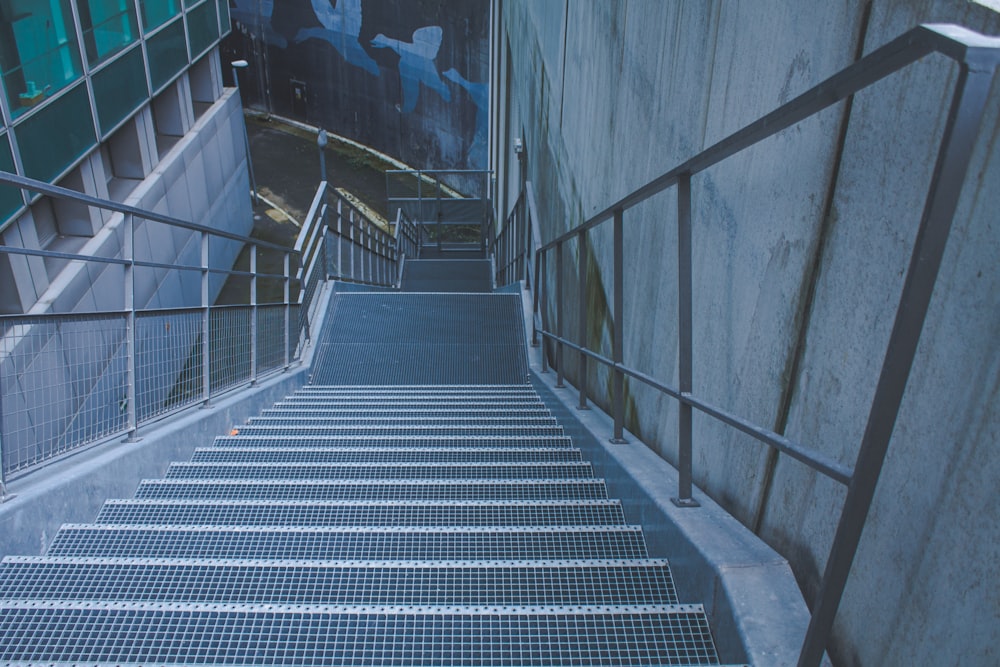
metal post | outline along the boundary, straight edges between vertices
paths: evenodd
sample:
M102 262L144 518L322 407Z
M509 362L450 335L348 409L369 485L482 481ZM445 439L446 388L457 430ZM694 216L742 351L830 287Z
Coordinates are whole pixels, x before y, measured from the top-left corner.
M343 229L343 202L338 196L337 201L337 254L338 258L337 275L337 279L343 279L344 275L344 267L345 265L343 255L344 242Z
M542 269L542 264L544 253L537 253L534 258L535 269L532 291L532 334L531 343L532 347L539 347L539 340L536 315L537 316L539 312L539 302L541 290L540 272ZM544 361L544 353L542 356Z
M821 662L874 494L917 347L926 314L993 77L993 67L972 71L967 63L962 63L899 304L852 478L798 663L799 667L815 667Z
M202 320L202 371L203 375L202 398L202 407L210 407L211 387L210 338L209 277L209 236L207 232L201 231L201 298Z
M692 311L693 293L692 268L691 176L688 172L680 176L677 183L678 221L678 358L679 390L682 395L691 393L693 389L693 368ZM679 404L678 427L678 469L679 477L678 496L671 499L677 507L696 507L700 504L692 498L692 406L682 400Z
M563 269L563 242L558 242L555 247L556 257L556 293L555 297L556 301L556 336L561 339L564 334L564 326ZM556 344L556 360L557 380L555 387L560 388L564 388L564 373L563 344L560 339Z
M256 245L250 244L250 270L251 274L250 283L251 324L250 329L251 338L250 343L250 368L251 386L257 385L258 369L258 356L257 352L258 338L258 328L259 324L258 317L257 288L257 250Z
M290 253L285 251L283 261L283 297L284 305L283 309L284 313L283 322L283 367L286 372L290 365L289 340L290 310Z
M540 256L540 273L538 279L538 291L539 301L537 310L540 319L542 330L546 332L545 322L545 318L547 310L547 281L545 278L547 267L547 252L543 252ZM541 344L541 372L545 374L548 370L547 343L543 336Z
M252 197L255 207L258 203L258 193L251 159L250 148L245 119L244 119L243 127L244 131L244 139L249 179L251 184ZM238 97L242 97L238 78L238 70L247 68L249 63L245 60L238 60L231 63L233 78ZM241 103L241 114L242 112L242 101Z
M135 362L136 346L135 281L134 228L134 220L133 215L127 213L124 217L125 228L124 233L124 247L123 258L129 263L124 266L125 275L124 279L125 301L124 305L127 312L126 335L126 366L127 378L125 402L127 425L127 442L136 442L137 423L136 400L136 366Z
M614 210L613 229L613 347L612 354L615 365L623 364L623 315L624 311L623 296L623 209L619 208ZM624 373L616 368L613 373L613 408L614 430L611 442L615 444L624 444L624 414L625 410L624 389Z
M354 212L353 208L348 207L348 220L350 235L349 256L350 254L350 276L352 281L356 281L355 268L355 235Z
M578 235L578 344L583 348L587 348L587 240L586 231L582 230ZM587 375L588 357L582 350L579 355L579 369L578 378L579 398L578 409L585 410L589 408L587 400Z
M328 138L325 129L320 129L317 135L317 145L319 153L321 182L325 183L328 182L325 157L325 148L328 143Z

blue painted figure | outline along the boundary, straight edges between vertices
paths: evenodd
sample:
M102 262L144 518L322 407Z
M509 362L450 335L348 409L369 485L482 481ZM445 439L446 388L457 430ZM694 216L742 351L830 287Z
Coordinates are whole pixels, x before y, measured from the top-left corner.
M488 122L489 88L487 83L477 83L467 80L456 69L452 68L443 73L444 77L454 82L466 90L476 107L475 135L466 155L468 165L473 168L485 168L488 160Z
M428 26L417 29L412 36L413 41L408 43L378 34L371 43L378 48L390 48L400 56L399 69L403 95L402 113L411 113L415 108L419 97L421 84L438 93L447 103L451 100L450 91L441 79L434 62L442 41L442 28L438 26Z
M362 13L361 0L337 0L336 7L332 6L329 0L310 0L317 19L323 27L313 27L300 29L293 40L297 43L310 39L321 39L331 44L347 62L376 76L380 75L378 65L362 47L358 41L362 22Z

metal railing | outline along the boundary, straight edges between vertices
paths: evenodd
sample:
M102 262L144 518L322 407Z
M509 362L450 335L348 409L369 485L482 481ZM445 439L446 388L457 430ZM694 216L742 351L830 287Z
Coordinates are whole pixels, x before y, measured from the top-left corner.
M387 203L390 211L402 210L405 216L416 224L424 246L432 243L442 250L447 250L446 243L451 247L485 243L488 232L488 218L492 209L491 186L492 171L483 170L386 170ZM477 228L476 239L447 240L455 227Z
M314 198L307 227L314 216L321 223L324 251L322 255L325 267L324 273L329 278L349 282L383 286L395 286L397 273L397 241L391 233L380 226L348 200L322 182ZM331 196L333 200L330 204L326 203Z
M116 232L119 243L107 257L0 246L0 252L21 261L63 261L83 270L84 291L122 290L113 296L121 307L94 312L32 313L0 317L0 493L8 480L81 448L122 434L134 442L138 427L192 405L206 405L220 393L255 382L268 373L284 370L300 355L298 301L290 297L298 287L289 269L301 254L297 250L117 203L0 171L0 182L121 217ZM226 279L248 283L248 302L235 305L212 305L210 297ZM137 230L145 248L155 246L154 237L177 240L178 260L167 264L151 250L136 249ZM214 267L211 258L228 250L214 244L229 244L232 255L247 248L249 269ZM283 255L283 273L257 271L258 254L264 251ZM283 299L258 303L258 285L267 281L280 283ZM186 296L197 305L165 308L150 307L168 296L175 302Z
M1000 40L948 25L925 25L909 31L791 101L684 162L544 245L538 239L538 217L530 182L491 247L497 260L498 282L527 279L533 290L533 343L539 334L554 345L554 364L562 387L564 347L579 355L580 377L585 378L588 359L612 369L613 442L622 442L625 410L624 379L627 375L679 402L678 437L679 488L674 503L685 508L698 505L692 497L692 410L697 410L787 455L847 487L847 494L799 659L800 667L820 665L869 510L910 370L995 69L1000 57ZM932 53L940 53L959 63L959 73L893 325L856 461L853 469L693 394L692 333L692 176L804 120ZM623 227L625 212L668 188L677 187L678 385L673 387L635 368L623 364ZM588 348L586 321L586 252L588 232L610 220L613 227L612 357L606 357ZM576 342L570 339L572 323L563 318L564 289L563 246L575 239L579 262ZM554 262L554 323L549 326L548 272ZM579 381L580 406L587 405L586 380ZM550 363L543 348L543 371Z

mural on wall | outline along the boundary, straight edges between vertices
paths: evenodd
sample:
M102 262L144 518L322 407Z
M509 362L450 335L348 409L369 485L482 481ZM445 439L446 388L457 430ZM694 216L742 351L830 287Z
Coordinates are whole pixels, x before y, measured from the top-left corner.
M230 0L234 31L223 46L223 59L248 59L252 71L241 81L243 100L248 106L309 123L364 143L421 168L484 169L487 165L488 126L489 0Z

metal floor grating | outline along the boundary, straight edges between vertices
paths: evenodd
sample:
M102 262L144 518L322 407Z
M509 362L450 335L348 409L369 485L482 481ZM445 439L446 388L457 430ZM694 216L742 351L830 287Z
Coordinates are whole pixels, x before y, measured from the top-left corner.
M143 558L236 558L332 560L523 560L550 559L631 559L648 557L641 528L634 526L514 528L495 527L431 528L260 528L256 527L87 525L67 524L54 537L47 556Z
M554 463L582 461L582 454L578 448L502 448L498 447L464 448L407 448L373 447L369 448L351 447L276 448L258 447L215 447L211 448L197 448L192 457L193 463L412 463L432 464L449 462L458 463Z
M372 293L337 295L334 316L327 319L317 347L312 382L319 384L494 384L524 383L528 375L527 356L521 319L521 300L519 295L495 294L428 294Z
M216 437L214 447L245 447L249 446L274 448L289 447L350 447L383 448L397 447L410 448L437 448L504 447L572 448L572 440L565 435L551 436L509 436L487 435L416 436L406 435L376 436L372 435L360 436L327 435L313 436L271 435L248 435L237 426L232 430L237 435Z
M718 664L707 620L700 606L654 607L585 607L445 608L419 607L409 614L383 607L316 607L280 608L207 605L146 605L119 603L64 605L38 603L0 607L0 662L230 664L382 666L458 665L542 666L594 664L611 665L665 665Z
M311 421L320 420L358 420L364 422L375 420L385 420L391 422L411 420L420 422L433 419L454 420L517 420L517 422L542 420L546 423L554 423L549 410L543 407L534 407L524 408L517 405L506 407L473 407L461 406L453 408L416 408L412 407L382 408L358 408L346 409L329 407L325 408L293 408L287 407L262 410L258 419L278 419Z
M422 428L437 426L458 427L487 427L494 429L509 427L521 428L528 427L557 427L558 423L552 416L517 416L509 411L505 416L481 417L460 414L444 415L422 414L402 414L391 417L355 417L321 416L312 417L300 416L290 417L268 416L252 417L247 420L247 424L253 426L326 427L338 428L355 426L368 427L403 428L407 427Z
M516 462L506 463L473 464L450 462L443 462L432 465L420 463L385 463L381 464L361 463L231 463L225 464L180 462L171 464L165 475L166 479L298 479L304 480L373 479L464 479L548 479L585 478L593 476L590 462L582 462L537 464Z
M352 436L409 436L418 437L441 436L465 436L515 437L542 436L556 437L564 434L562 426L496 425L484 423L473 425L464 424L442 425L389 425L381 424L341 426L333 425L322 426L288 425L277 426L254 424L236 427L237 434L246 435L270 436L287 435L301 437L331 435Z
M402 561L348 562L328 561L311 562L231 560L227 561L140 559L9 558L0 565L0 600L88 600L154 602L333 605L456 605L481 606L594 605L656 605L677 604L677 597L666 560L584 561L431 561L418 563Z
M460 503L427 503L392 501L375 502L329 503L285 501L232 502L110 500L104 503L95 523L114 524L280 526L408 526L419 527L442 526L593 526L624 525L625 518L619 501L498 502L468 501Z
M246 480L242 481L222 480L142 480L134 497L141 499L296 500L562 500L591 500L608 499L604 479L590 479L536 480L446 480L390 480L295 481L291 480Z

